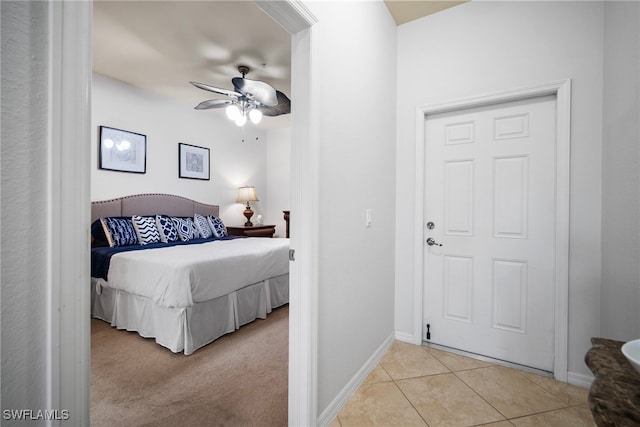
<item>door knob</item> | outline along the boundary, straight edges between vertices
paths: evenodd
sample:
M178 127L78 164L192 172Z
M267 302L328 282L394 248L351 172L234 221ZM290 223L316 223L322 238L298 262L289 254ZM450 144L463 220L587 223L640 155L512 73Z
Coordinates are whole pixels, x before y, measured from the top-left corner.
M443 245L438 243L431 237L427 239L426 242L429 246L441 246Z

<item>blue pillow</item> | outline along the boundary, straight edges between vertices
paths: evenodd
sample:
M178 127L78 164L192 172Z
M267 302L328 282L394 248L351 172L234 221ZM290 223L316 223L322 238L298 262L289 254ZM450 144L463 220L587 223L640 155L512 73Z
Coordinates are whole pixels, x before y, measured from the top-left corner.
M116 247L134 245L138 243L137 236L130 218L104 217L101 221L105 235L108 241L110 247Z
M166 243L177 241L179 238L177 229L174 224L170 217L166 215L156 215L156 225L159 232L160 237L160 241Z
M91 245L93 247L109 246L109 243L104 231L101 219L96 219L91 225L91 234L92 238Z
M212 215L208 215L207 219L214 236L219 238L227 236L227 232L226 228L223 223L219 218Z

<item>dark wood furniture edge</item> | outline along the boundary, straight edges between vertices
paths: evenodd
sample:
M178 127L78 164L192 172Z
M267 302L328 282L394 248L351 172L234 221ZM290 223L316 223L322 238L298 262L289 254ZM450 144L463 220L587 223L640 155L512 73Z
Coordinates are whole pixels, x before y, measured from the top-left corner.
M289 238L290 236L289 228L290 220L290 211L288 210L284 210L283 212L286 225L286 236L284 237Z
M227 226L227 231L229 235L235 236L258 237L274 237L276 225L255 225L253 226Z
M640 426L640 374L631 365L620 350L625 342L601 338L591 338L592 346L585 356L585 363L593 373L595 378L591 386L588 398L590 408L595 421L598 426Z

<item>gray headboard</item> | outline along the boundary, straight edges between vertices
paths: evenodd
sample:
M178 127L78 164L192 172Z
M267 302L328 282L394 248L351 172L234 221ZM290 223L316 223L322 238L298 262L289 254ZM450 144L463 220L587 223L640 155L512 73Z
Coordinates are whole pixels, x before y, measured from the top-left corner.
M172 216L178 216L191 217L195 214L219 216L219 206L200 203L181 196L166 194L155 193L153 194L143 194L126 196L109 200L101 201L96 201L91 203L91 223L99 218L109 216L153 215L158 214L164 214Z

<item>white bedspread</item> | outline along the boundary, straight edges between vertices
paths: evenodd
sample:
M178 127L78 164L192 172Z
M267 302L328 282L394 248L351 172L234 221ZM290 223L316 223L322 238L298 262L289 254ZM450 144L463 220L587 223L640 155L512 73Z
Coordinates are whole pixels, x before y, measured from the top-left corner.
M119 253L112 256L110 263L107 282L102 281L101 285L150 298L158 304L167 307L191 307L194 303L210 300L263 280L288 273L289 262L288 257L289 239L277 238L255 238L247 238L209 242L201 244L177 246Z

